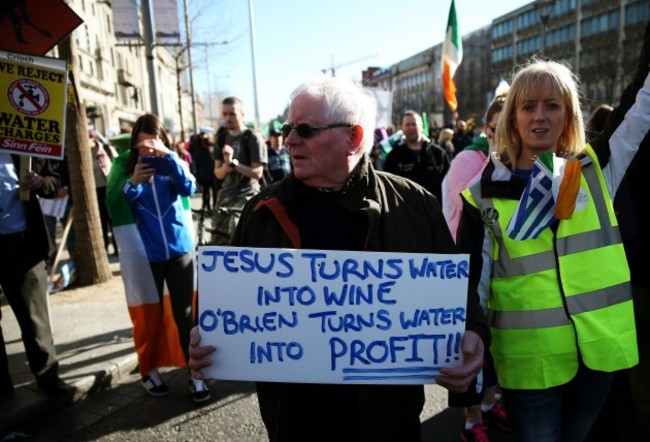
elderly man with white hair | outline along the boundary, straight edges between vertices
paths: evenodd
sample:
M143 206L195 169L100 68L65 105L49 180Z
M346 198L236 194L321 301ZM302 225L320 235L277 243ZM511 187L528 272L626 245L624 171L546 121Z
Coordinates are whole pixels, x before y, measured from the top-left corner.
M293 161L294 173L282 181L267 188L251 199L244 210L232 242L234 246L278 248L419 253L455 253L456 249L437 200L421 186L404 178L374 170L368 155L372 149L376 115L376 103L372 94L354 82L340 78L323 77L300 85L291 95L289 120L282 130ZM421 433L419 416L425 402L423 385L355 385L257 382L260 411L271 441L338 440L385 440L418 441ZM464 360L461 367L442 369L436 379L437 383L455 394L466 391L481 367L484 349L489 343L489 334L475 292L468 297L466 330L461 344ZM190 366L196 378L203 378L202 370L211 364L210 354L215 350L212 346L199 347L199 328L194 328L191 335Z

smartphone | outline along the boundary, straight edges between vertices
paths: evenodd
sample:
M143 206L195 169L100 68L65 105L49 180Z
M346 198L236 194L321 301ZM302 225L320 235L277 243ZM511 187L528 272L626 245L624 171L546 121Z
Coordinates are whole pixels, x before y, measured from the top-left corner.
M162 175L171 175L171 164L170 159L160 156L140 156L139 162L153 167L156 169L156 173Z

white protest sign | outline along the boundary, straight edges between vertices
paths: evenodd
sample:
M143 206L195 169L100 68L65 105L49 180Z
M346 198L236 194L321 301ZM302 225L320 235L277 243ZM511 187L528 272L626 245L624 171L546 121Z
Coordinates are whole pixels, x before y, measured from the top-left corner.
M393 92L376 87L368 88L373 93L377 101L377 113L376 126L379 128L384 128L393 127L392 118L392 110Z
M212 357L213 365L203 371L207 378L238 380L365 384L431 384L441 368L459 366L461 362L460 343L466 320L466 299L469 268L468 255L454 255L272 249L206 246L199 247L198 262L199 323L201 334L201 345L212 345L217 348Z
M62 219L64 218L65 212L69 199L69 195L65 195L65 196L57 198L49 199L51 198L38 198L41 208L42 213L45 215L51 216Z

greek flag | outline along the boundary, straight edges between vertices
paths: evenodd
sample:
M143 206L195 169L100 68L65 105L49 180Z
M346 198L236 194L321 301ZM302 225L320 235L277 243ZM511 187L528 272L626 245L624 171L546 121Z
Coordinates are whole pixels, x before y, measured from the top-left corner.
M536 239L543 230L555 222L555 200L553 194L553 152L546 152L534 161L531 176L522 196L518 206L506 230L509 237L516 240Z

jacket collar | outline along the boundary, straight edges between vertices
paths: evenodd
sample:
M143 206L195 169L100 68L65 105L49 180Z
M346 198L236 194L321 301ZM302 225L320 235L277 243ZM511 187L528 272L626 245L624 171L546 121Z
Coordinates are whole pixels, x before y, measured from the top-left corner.
M507 165L501 161L496 153L491 153L490 158L481 176L481 198L503 198L519 200L524 190L527 183L523 180L515 175Z
M368 156L364 154L357 165L351 173L341 190L334 192L340 199L342 203L348 210L355 211L362 209L369 204L359 202L367 198L376 200L378 182L376 177L376 173ZM287 207L296 207L295 195L298 190L296 186L303 186L305 185L292 174L280 182L272 186L275 190L272 195L267 196L261 195L262 199L273 198L278 198ZM288 214L293 217L292 213Z

